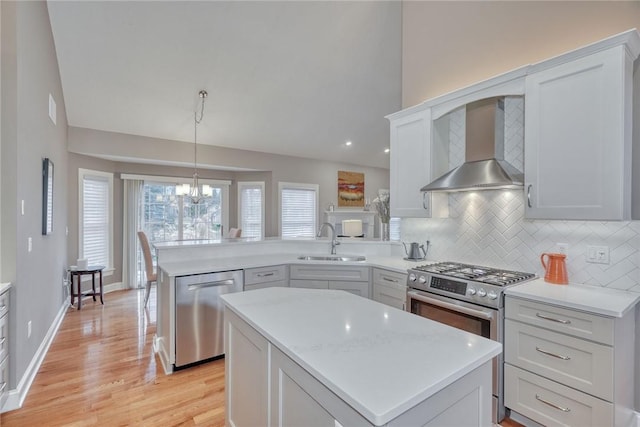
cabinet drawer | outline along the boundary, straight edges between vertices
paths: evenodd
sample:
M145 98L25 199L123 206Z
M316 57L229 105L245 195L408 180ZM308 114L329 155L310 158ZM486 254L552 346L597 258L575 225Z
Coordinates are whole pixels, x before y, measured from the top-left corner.
M369 267L363 266L341 266L303 265L290 265L290 275L291 279L327 280L367 281L369 280Z
M323 289L328 289L329 285L329 282L325 280L304 280L292 279L288 282L290 283L290 287L295 288Z
M614 331L614 319L575 310L508 296L505 305L505 317L511 319L582 338L609 345L613 345Z
M372 300L403 310L405 309L406 299L406 289L399 289L396 287L378 283L374 283L372 289Z
M613 401L613 348L518 322L506 318L505 325L505 361L513 365L554 380L590 394L609 401Z
M505 406L537 422L549 427L557 426L596 427L613 426L613 405L600 399L567 387L511 365L505 363Z
M287 265L279 265L277 266L272 266L248 269L244 269L244 283L249 285L253 284L285 280L287 279Z
M0 317L5 315L8 312L9 308L9 298L10 294L8 290L1 294L0 295Z
M247 291L258 289L274 287L288 287L290 283L286 280L280 280L282 281L264 282L265 283L245 284L244 286L244 290Z
M380 284L393 287L399 289L404 292L406 290L407 274L398 273L382 269L374 268L373 271L373 283Z
M8 328L9 326L8 322L9 316L5 315L0 318L0 360L2 360L8 355L9 337L9 332Z

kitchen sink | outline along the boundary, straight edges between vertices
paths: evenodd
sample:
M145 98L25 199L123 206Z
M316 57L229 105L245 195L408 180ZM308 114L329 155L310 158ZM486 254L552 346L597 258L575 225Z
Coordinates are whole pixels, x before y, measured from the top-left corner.
M337 261L348 262L365 261L367 257L363 256L343 255L305 255L297 257L299 260L314 261Z

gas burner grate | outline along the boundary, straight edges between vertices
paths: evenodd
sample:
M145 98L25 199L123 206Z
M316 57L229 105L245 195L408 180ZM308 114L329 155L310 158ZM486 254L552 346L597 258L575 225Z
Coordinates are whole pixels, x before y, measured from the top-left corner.
M513 271L496 269L492 268L465 264L452 262L442 262L434 264L419 266L415 269L422 271L445 276L460 278L472 281L491 284L498 286L506 286L536 277L535 274Z

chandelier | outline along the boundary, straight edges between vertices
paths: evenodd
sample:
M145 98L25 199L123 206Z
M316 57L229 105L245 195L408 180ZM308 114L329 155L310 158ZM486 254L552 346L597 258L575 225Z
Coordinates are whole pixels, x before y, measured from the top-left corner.
M199 186L199 181L197 169L197 128L203 119L205 98L206 100L208 93L204 90L200 90L199 95L201 102L200 114L198 116L198 111L194 112L194 169L193 180L191 184L181 184L176 187L176 195L188 196L192 204L197 204L207 197L211 197L213 193L213 188L206 184Z

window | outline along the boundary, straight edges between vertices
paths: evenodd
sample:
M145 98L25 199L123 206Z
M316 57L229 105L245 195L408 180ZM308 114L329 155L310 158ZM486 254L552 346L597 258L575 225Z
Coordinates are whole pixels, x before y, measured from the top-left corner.
M176 182L153 182L145 181L143 186L142 197L143 222L140 226L147 234L151 242L175 240L202 239L221 239L224 228L228 225L228 184L209 184L213 189L213 195L204 199L198 204L191 203L189 197L175 195Z
M318 185L311 184L279 183L280 205L280 231L282 237L314 237L316 232L317 226Z
M105 274L111 274L114 268L113 263L113 174L104 172L79 169L79 257L87 259L90 265L105 265Z
M265 186L265 182L238 182L238 225L242 230L242 237L255 237L260 238L264 237L265 200L264 196Z
M401 228L400 230L401 222L401 218L392 217L390 220L389 224L390 238L391 241L400 241L401 235Z

